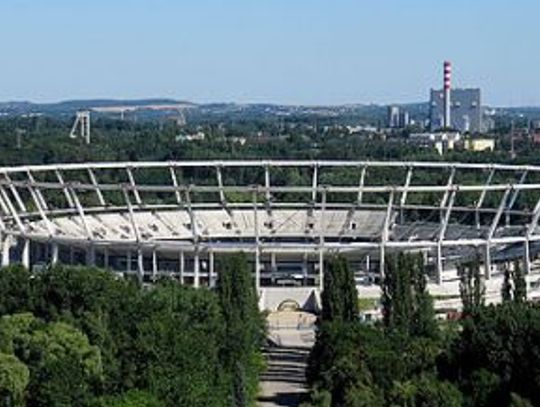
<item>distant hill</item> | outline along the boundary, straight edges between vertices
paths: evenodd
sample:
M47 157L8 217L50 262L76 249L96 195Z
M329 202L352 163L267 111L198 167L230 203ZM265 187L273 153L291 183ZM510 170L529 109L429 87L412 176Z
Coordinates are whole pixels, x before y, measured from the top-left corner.
M90 109L113 108L116 106L133 108L149 106L194 106L192 102L179 101L172 99L146 99L132 100L110 99L92 99L88 100L71 100L54 103L36 103L24 101L22 102L0 102L0 114L9 115L18 115L39 114L55 116L73 115L78 110Z
M0 102L0 116L42 115L71 120L77 110L93 110L95 114L113 117L125 117L129 119L151 120L163 118L171 118L182 119L185 115L189 120L219 122L230 120L268 119L279 120L289 118L296 118L313 119L324 125L326 119L333 120L339 118L338 122L380 124L386 121L387 105L371 104L313 105L289 105L265 103L212 103L200 104L168 98L134 99L115 99L68 100L55 103L35 103L27 101ZM497 108L496 112L500 115L522 117L534 119L540 119L540 107L515 107L511 108ZM426 120L429 114L429 103L425 102L397 104L409 112L410 116L417 120Z

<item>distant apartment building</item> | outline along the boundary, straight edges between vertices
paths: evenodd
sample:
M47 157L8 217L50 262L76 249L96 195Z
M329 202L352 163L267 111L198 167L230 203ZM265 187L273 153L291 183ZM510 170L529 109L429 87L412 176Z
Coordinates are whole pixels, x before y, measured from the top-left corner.
M388 128L403 128L407 127L410 123L410 119L408 111L398 106L388 106L387 123Z
M475 133L482 132L486 130L483 124L483 112L481 104L481 92L479 88L469 89L452 89L450 92L450 106L451 119L450 117L451 128L463 133ZM431 131L442 130L444 122L444 94L443 90L436 90L432 89L430 97L430 117Z

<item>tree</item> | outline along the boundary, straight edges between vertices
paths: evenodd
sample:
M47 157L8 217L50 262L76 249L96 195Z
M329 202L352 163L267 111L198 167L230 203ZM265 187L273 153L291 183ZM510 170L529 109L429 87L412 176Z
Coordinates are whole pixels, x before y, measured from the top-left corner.
M88 338L76 328L61 322L46 323L30 314L16 314L12 316L4 316L0 321L0 347L3 352L13 354L22 362L27 365L30 371L30 380L28 386L28 403L42 405L85 405L93 398L94 390L100 386L102 379L102 367L99 349L89 343Z
M446 354L446 362L440 364L439 370L442 377L457 384L467 399L467 405L480 406L509 405L512 393L530 401L532 405L540 405L540 383L537 379L540 375L540 352L535 344L540 342L540 308L526 304L512 302L481 307L462 321L462 328L459 336L452 341Z
M389 331L398 331L408 335L434 338L438 337L438 328L436 324L432 298L427 291L426 275L421 254L413 254L401 253L397 255L387 257L386 263L385 278L382 289L382 299L384 324Z
M0 399L5 406L24 406L24 394L29 382L29 371L26 365L22 363L19 359L12 355L0 353Z
M382 297L384 325L389 330L396 330L408 334L410 330L413 310L413 302L411 286L412 282L411 274L412 270L410 257L401 253L397 255L388 256L385 262L386 267L385 272L385 276L382 288Z
M462 406L462 395L458 388L448 382L442 381L435 376L422 374L421 376L405 382L395 382L390 396L391 400L392 406L403 406L442 407L458 407Z
M473 261L458 267L458 272L460 276L460 294L462 302L463 312L465 315L469 315L479 310L484 304L485 286L480 272L480 268L478 259L473 260Z
M14 265L1 269L0 288L0 316L13 313L29 311L32 307L33 296L30 273L27 269L20 265Z
M372 377L369 367L364 338L373 328L362 325L357 321L352 322L336 321L323 321L319 328L315 344L309 357L306 375L309 384L317 390L312 394L313 405L324 405L329 401L331 407L352 406L372 406L382 405L381 392ZM319 400L315 404L315 399Z
M225 334L224 319L216 296L208 290L182 286L172 281L162 281L152 290L146 293L143 297L136 327L135 351L137 375L136 388L146 389L160 400L166 406L183 406L202 407L209 406L224 407L229 405L227 385L231 380L232 374L222 363L221 354L226 351L224 342Z
M411 274L413 294L413 311L410 331L413 336L437 339L439 335L439 331L435 317L435 312L431 295L427 292L427 284L426 273L424 267L424 260L420 253L412 256L411 263L412 270Z
M503 283L501 287L501 294L502 302L510 302L512 299L512 292L511 273L509 268L505 265L503 272L504 272Z
M512 271L513 293L513 298L514 302L518 303L522 303L526 302L527 298L527 286L526 282L521 265L519 261L515 261L514 266Z
M163 407L164 405L153 395L147 392L138 390L132 390L118 396L105 397L96 402L96 407Z
M324 289L321 295L322 310L321 321L339 321L350 322L358 319L358 294L355 283L354 274L350 268L345 257L341 256L335 256L328 262L324 276Z
M224 352L223 351L224 366L233 376L230 396L232 405L238 407L244 407L252 403L257 391L259 373L262 367L261 355L259 350L264 336L264 324L258 309L258 293L256 293L252 274L248 269L247 260L245 254L241 253L222 258L218 266L219 270L219 277L217 287L217 292L225 323Z

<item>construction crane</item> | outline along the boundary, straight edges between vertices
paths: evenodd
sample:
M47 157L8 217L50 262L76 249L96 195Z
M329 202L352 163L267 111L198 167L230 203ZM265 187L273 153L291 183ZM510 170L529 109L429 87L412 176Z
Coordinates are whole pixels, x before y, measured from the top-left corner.
M85 110L83 111L77 111L76 118L70 133L70 138L74 139L79 137L85 140L86 144L90 144L90 111Z

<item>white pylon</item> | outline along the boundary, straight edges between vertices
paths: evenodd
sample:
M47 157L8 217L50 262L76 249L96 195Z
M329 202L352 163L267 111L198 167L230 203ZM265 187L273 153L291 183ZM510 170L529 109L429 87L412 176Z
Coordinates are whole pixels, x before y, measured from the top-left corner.
M74 138L80 137L85 140L86 144L90 144L90 111L77 111L76 118L70 133L70 138Z

